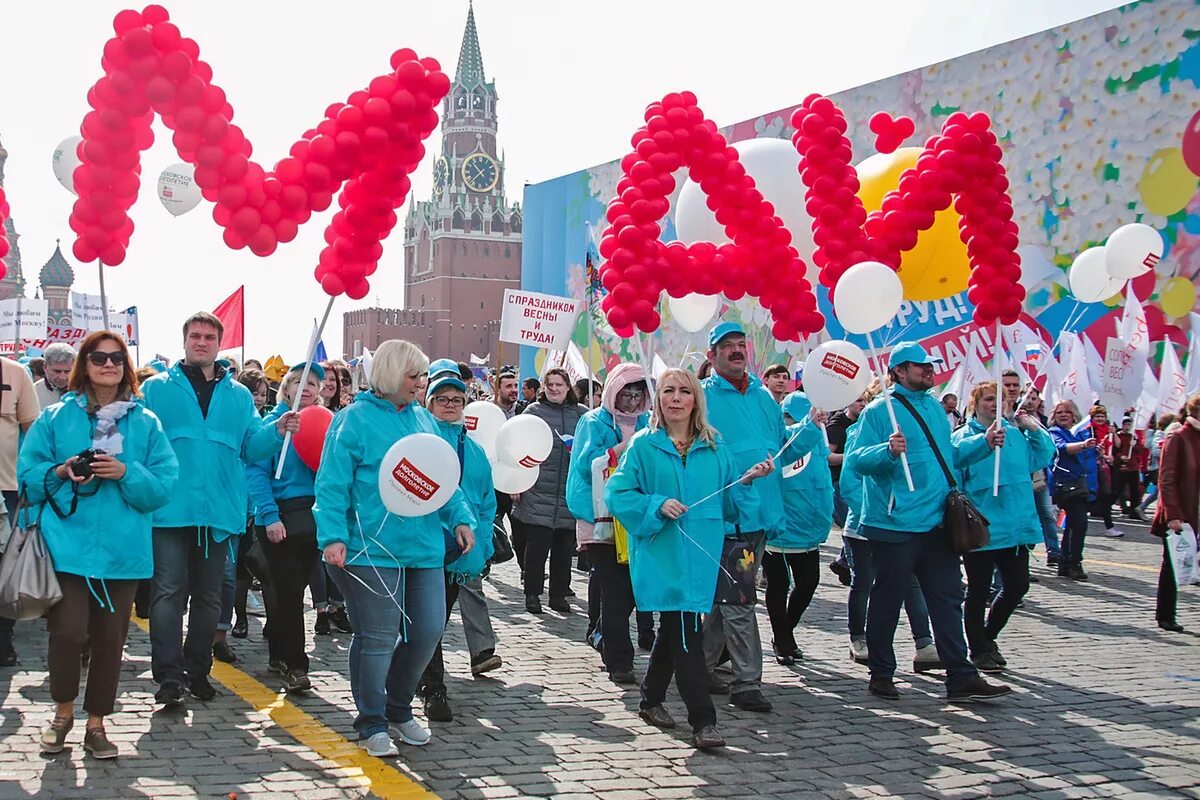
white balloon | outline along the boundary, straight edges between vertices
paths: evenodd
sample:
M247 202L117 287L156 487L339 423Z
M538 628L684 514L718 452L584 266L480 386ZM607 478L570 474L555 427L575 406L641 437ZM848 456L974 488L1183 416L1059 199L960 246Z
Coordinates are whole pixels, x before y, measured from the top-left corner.
M1119 293L1125 281L1111 276L1107 270L1106 248L1101 246L1087 249L1080 253L1070 267L1068 274L1068 283L1072 294L1076 300L1085 303L1093 303L1102 301Z
M52 167L54 175L61 185L73 194L77 194L74 188L73 176L75 169L82 163L77 154L77 149L82 140L81 136L73 136L65 139L55 148L52 158Z
M861 396L870 383L871 375L866 355L858 346L848 341L833 340L820 345L811 352L806 360L803 373L804 394L816 409L827 412L833 412L847 407Z
M800 459L784 467L782 471L782 477L786 480L794 477L802 473L808 465L811 460L812 452L810 452L801 457Z
M717 313L721 299L715 295L704 295L692 293L680 298L668 297L668 307L674 320L686 331L692 333L702 330Z
M523 414L506 421L500 429L496 441L496 453L499 464L529 469L542 463L549 455L553 446L553 432L545 421L536 416Z
M805 187L799 175L799 153L788 140L774 138L759 138L736 142L731 146L739 153L739 161L754 180L757 188L774 209L792 236L792 243L808 267L807 275L810 282L815 284L818 271L812 259L815 248L812 229L812 220L805 207ZM687 179L676 200L674 214L677 237L681 242L709 241L718 245L730 242L723 226L718 223L699 184Z
M492 476L496 491L508 494L516 494L527 491L536 483L540 473L540 467L525 468L498 462L493 468Z
M450 498L459 485L460 469L457 454L449 444L439 436L429 433L418 433L403 437L390 447L381 461L378 478L378 488L382 502L391 513L407 517L423 516L438 511Z
M850 267L838 280L833 296L834 309L838 320L846 331L859 334L871 332L888 324L899 310L903 299L903 287L897 273L888 266L879 262L865 261Z
M165 169L159 176L157 189L160 202L173 216L179 216L195 208L202 198L201 191L194 179L194 166L184 163L177 163Z
M1135 278L1154 268L1160 260L1164 250L1163 238L1153 227L1140 223L1132 223L1120 227L1111 234L1105 246L1107 269L1110 276L1126 280Z
M495 442L501 428L506 421L505 413L495 403L479 400L468 404L464 410L464 423L468 436L483 448L490 461L495 461Z

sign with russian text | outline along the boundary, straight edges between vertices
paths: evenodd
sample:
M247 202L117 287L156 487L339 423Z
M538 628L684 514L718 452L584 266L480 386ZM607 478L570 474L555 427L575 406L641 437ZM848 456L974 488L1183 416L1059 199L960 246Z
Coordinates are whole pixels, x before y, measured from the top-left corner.
M0 341L13 342L22 339L42 339L47 332L48 310L48 301L41 299L29 299L20 297L0 301Z
M553 350L566 350L578 316L582 309L582 302L570 298L512 289L505 289L499 339L506 342Z

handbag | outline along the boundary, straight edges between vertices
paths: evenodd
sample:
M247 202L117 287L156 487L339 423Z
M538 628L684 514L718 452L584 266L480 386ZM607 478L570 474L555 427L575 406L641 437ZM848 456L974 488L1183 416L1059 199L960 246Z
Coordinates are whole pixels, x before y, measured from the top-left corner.
M0 563L0 616L16 620L26 620L38 618L62 599L62 593L48 548L40 531L40 510L38 517L32 524L19 525L14 529ZM27 511L29 506L24 490L15 517L20 522L23 510ZM28 524L28 513L24 516Z
M987 545L990 541L989 522L967 495L960 490L927 425L908 399L896 393L894 398L910 412L923 432L951 488L944 503L942 527L949 537L952 548L958 555L964 555Z
M1090 494L1085 476L1072 475L1065 470L1056 468L1056 473L1062 473L1064 477L1055 476L1055 489L1053 498L1056 505L1061 507L1071 501L1082 497L1086 498Z

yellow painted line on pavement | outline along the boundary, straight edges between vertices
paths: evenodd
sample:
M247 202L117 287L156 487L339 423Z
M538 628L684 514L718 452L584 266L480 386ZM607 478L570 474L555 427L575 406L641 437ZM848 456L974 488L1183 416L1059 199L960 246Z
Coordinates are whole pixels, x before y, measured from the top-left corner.
M359 770L363 774L351 777L381 800L426 800L437 797L418 782L386 761L371 756L358 744L349 740L287 700L287 694L271 689L248 674L228 664L213 660L212 676L256 710L268 714L273 721L304 746L342 768ZM134 617L136 624L148 633L148 621Z

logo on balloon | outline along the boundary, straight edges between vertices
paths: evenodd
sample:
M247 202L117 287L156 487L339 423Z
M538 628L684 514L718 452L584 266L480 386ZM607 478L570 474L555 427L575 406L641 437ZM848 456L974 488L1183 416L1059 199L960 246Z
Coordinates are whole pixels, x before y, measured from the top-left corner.
M856 378L860 369L859 366L849 359L843 358L835 353L830 352L825 354L821 362L822 367L830 370L851 380Z
M527 456L520 459L518 463L522 467L527 468L532 468L541 464L543 460L535 458L531 456Z
M477 429L479 422L479 418L476 416L464 416L464 427L469 432L474 431Z
M403 458L392 470L392 475L403 487L422 501L428 501L441 486L416 468L407 458Z

